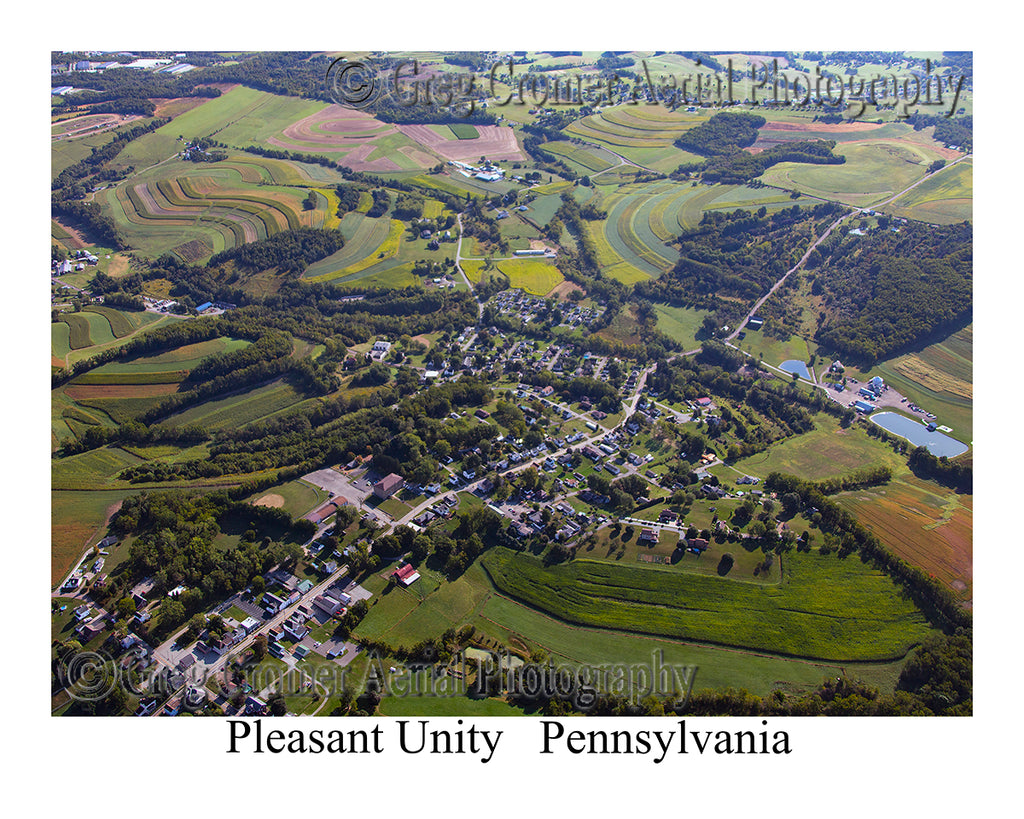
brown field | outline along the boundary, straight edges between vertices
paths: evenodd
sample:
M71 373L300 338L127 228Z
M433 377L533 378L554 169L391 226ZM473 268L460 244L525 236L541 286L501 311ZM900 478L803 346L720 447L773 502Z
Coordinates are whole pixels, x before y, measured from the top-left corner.
M769 122L759 129L760 132L767 131L795 131L802 132L806 131L838 133L875 130L885 126L881 124L858 121L844 123L837 123L809 122L803 123L781 122Z
M973 568L973 498L944 490L934 484L910 476L898 482L869 490L845 493L838 498L841 504L856 514L859 520L901 558L927 572L963 595L966 600L970 600Z
M87 244L82 235L79 231L65 223L57 219L53 219L63 230L67 232L69 236L60 243L69 249L74 250L87 247Z
M366 113L336 105L331 105L286 127L282 135L287 140L315 144L321 152L328 151L348 151L357 145L364 144L367 139L386 135L395 132L395 126L386 124ZM272 137L268 141L272 144L287 148L295 147L284 140Z
M253 503L254 506L259 506L275 508L281 508L284 506L285 500L281 495L271 493L263 496Z
M437 164L436 158L411 146L398 147L398 151L423 168L430 168Z
M123 384L101 385L71 385L65 388L65 393L74 400L86 400L110 398L145 398L161 396L176 392L179 386L176 382L167 384L151 384L141 385Z
M501 159L522 160L524 156L520 150L513 131L510 127L498 125L479 125L475 126L480 135L477 139L460 140L454 137L448 139L441 136L425 125L399 125L398 131L445 158L450 160L469 161L478 160L481 155L491 160Z
M195 108L209 100L209 98L201 97L187 97L183 98L150 98L155 105L154 116L160 118L168 117L172 118Z
M557 286L547 294L546 298L554 298L562 300L567 300L571 292L585 292L582 287L573 282L566 280Z

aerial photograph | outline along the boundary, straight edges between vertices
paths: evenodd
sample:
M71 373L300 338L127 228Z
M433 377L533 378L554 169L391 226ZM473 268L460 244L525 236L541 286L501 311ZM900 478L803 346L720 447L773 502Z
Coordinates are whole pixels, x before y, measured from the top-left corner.
M630 716L666 717L949 716L973 715L973 51L193 51L51 51L50 715L152 716L444 718ZM742 749L745 736L723 732L722 743Z

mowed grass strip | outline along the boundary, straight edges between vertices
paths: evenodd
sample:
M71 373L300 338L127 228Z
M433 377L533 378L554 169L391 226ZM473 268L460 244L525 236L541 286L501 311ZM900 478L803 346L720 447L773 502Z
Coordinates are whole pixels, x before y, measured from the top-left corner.
M661 569L618 565L584 559L546 568L537 559L499 547L485 554L482 563L496 587L503 593L571 623L765 651L776 654L831 661L880 660L900 658L932 632L922 613L901 595L891 579L854 558L789 553L784 558L784 580L779 586L764 586Z
M471 123L453 123L448 126L453 135L460 140L474 139L479 138L479 132Z

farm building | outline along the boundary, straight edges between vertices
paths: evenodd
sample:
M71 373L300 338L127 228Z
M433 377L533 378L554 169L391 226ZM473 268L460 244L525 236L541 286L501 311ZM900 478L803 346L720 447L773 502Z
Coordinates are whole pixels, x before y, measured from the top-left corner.
M377 482L373 486L373 491L374 495L381 499L388 499L404 486L404 479L395 473L391 473Z
M875 376L868 381L868 386L877 393L884 389L884 383L883 379L879 376Z
M421 577L410 564L406 564L394 570L393 575L400 584L407 587Z
M859 390L859 394L863 397L869 399L874 399L876 396L874 391L867 387L861 387Z
M874 406L866 402L858 400L854 402L853 406L856 411L866 414L872 412L875 408Z
M752 317L748 320L746 325L748 329L755 330L759 329L763 326L764 320L759 317Z

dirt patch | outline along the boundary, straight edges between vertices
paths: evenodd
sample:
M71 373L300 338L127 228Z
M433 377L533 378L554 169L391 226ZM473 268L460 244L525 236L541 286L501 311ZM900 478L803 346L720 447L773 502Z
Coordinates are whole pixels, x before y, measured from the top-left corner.
M83 234L76 229L64 222L54 219L54 220L61 228L67 232L68 238L57 240L62 244L69 249L79 249L87 247L88 245L84 238Z
M576 292L585 293L584 289L575 283L570 281L566 280L551 290L546 296L548 298L555 298L561 300L567 300L571 293Z
M431 340L425 335L421 335L423 334L412 337L414 341L416 341L422 344L429 349L432 345Z
M182 98L152 98L151 101L155 104L154 117L174 117L191 110L206 102L212 98L200 97L184 97Z
M253 505L257 506L275 508L283 508L285 501L281 495L271 493L263 496L254 502Z

